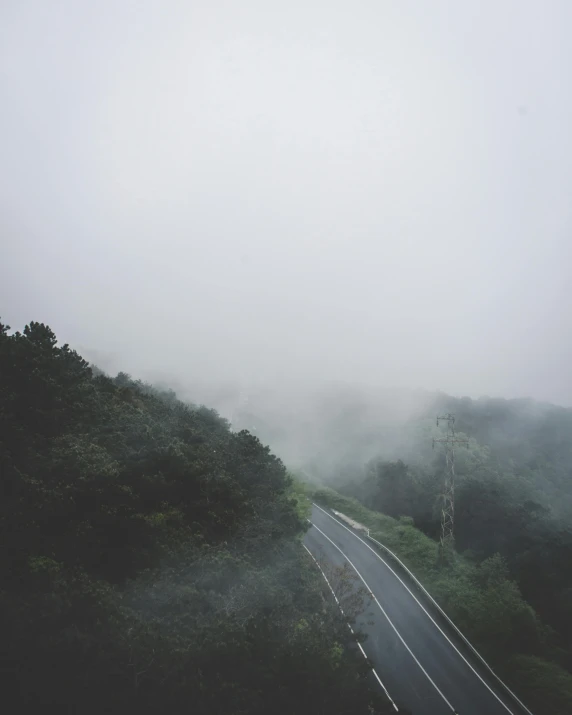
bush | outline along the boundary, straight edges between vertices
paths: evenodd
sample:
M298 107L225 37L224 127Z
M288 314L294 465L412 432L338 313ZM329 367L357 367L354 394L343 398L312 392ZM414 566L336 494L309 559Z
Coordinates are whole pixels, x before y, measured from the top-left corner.
M368 665L350 646L350 634L334 602L324 596L324 580L300 544L309 507L301 484L289 477L281 461L247 431L233 433L215 411L180 403L172 392L163 393L122 373L114 379L93 371L79 355L58 343L49 327L33 322L20 335L0 324L0 645L0 684L11 713L53 711L82 715L135 713L139 715L197 713L201 715L329 713L388 711L368 686Z
M540 714L563 715L572 713L572 675L555 663L546 659L552 651L549 645L550 630L542 624L533 609L523 598L517 585L510 577L506 560L496 554L478 564L460 555L456 555L452 562L443 566L438 564L438 544L414 527L408 519L395 519L368 509L352 498L343 496L327 487L313 491L313 501L343 513L368 527L372 536L396 554L423 584L453 621L497 671L533 710Z

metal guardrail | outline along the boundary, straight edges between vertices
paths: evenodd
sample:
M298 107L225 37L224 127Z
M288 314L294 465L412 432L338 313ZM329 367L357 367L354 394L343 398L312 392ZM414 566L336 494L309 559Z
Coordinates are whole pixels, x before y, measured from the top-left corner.
M368 529L367 538L378 545L392 557L406 572L413 581L435 607L457 634L492 675L522 709L529 715L534 715L495 672L478 651L471 643L417 578L403 562L390 550L383 544L371 536Z
M528 715L534 715L495 672L446 613L438 603L406 565L390 549L370 535L370 529L365 527L367 538L376 544L389 554L392 558L408 575L416 585L423 593L472 652L501 686L522 709Z

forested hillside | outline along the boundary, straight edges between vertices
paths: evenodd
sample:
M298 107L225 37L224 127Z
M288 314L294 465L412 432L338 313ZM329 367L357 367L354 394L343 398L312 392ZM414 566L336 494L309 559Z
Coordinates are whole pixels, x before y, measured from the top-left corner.
M551 657L572 673L572 410L531 400L469 399L418 391L392 390L368 391L334 387L315 392L300 411L301 428L296 427L291 408L273 409L270 396L252 396L249 420L279 453L298 457L300 467L321 483L360 500L363 505L393 517L409 517L420 530L435 540L439 537L444 455L438 444L433 451L431 440L445 436L434 420L437 414L455 413L458 436L470 441L456 450L456 485L455 530L457 550L477 565L499 554L524 597L550 629Z
M0 324L0 679L3 700L11 712L112 713L285 713L354 713L385 712L386 705L370 690L367 665L349 645L349 633L334 604L325 597L321 576L301 547L304 522L284 466L258 439L245 431L234 433L215 411L181 403L173 393L162 393L121 373L113 379L93 369L67 345L59 347L52 331L44 324L32 323L19 334Z
M477 563L498 553L502 556L525 598L554 630L562 664L572 670L572 411L525 401L476 401L443 399L434 408L439 412L454 410L460 438L469 438L468 446L459 446L456 452L456 472L455 533L457 549ZM431 452L431 437L442 436L433 419L428 416L408 425L404 430L417 436L417 450L404 448L404 459L391 460L381 455L337 474L335 481L343 493L356 497L366 505L391 516L408 516L428 535L438 539L440 524L440 498L444 468L444 455L438 448Z

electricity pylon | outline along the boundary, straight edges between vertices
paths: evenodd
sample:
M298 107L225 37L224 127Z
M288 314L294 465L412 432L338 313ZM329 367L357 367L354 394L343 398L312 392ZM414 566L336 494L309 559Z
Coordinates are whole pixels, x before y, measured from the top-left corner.
M443 443L445 447L446 464L444 485L442 499L441 531L440 546L440 557L442 561L449 557L454 550L454 513L455 481L455 444L469 443L467 439L456 439L454 427L455 418L453 414L449 413L442 416L437 416L436 421L438 427L441 421L447 422L447 430L446 437L441 439L433 439L433 449L436 443Z

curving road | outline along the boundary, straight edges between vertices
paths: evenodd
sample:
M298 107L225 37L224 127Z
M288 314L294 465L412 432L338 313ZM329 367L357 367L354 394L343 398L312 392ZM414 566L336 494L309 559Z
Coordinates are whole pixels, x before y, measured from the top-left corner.
M414 715L449 715L456 712L460 715L520 715L521 711L504 702L487 684L464 656L463 652L431 618L372 546L325 510L314 504L311 519L313 525L305 535L304 544L317 560L324 559L336 566L341 566L348 560L376 599L358 623L358 627L369 636L362 646L389 694L400 710L405 708Z

